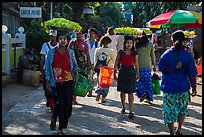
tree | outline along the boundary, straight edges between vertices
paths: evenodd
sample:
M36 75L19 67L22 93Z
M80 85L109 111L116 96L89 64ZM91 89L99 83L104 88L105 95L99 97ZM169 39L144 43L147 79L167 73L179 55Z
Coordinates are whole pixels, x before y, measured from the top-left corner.
M123 25L125 21L122 11L122 7L121 3L117 2L100 2L100 6L97 8L96 9L97 12L99 17L101 18L100 21L101 21L100 24L102 25L98 26L100 32L104 34L105 32L106 34L107 27L109 27L113 25L116 27L120 27L123 26Z

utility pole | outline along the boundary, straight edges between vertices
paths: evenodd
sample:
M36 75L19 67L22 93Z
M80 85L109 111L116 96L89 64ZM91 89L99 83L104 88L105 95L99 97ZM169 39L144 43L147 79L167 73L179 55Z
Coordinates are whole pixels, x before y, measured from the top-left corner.
M50 19L52 19L52 14L53 2L51 2L51 10L50 15Z

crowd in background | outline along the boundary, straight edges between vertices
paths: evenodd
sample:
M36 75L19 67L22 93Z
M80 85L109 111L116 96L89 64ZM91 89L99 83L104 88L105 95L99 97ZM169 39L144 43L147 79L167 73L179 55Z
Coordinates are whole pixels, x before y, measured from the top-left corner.
M151 73L157 69L157 64L155 55L155 51L158 47L157 36L153 33L151 39L143 32L142 37L136 38L132 36L119 33L115 33L113 28L109 27L106 34L99 36L98 31L94 28L89 28L87 32L80 30L71 33L60 31L51 30L49 37L50 37L50 41L43 44L41 52L41 74L43 78L43 88L45 92L46 102L46 106L51 109L52 114L50 126L51 131L56 129L57 116L59 119L59 126L58 134L64 134L63 129L67 128L69 118L72 112L72 105L78 105L77 99L73 87L78 85L78 75L82 75L94 85L96 81L96 89L92 88L87 94L87 97L92 97L93 92L98 93L95 100L98 101L101 99L101 103L106 103L106 98L108 95L109 87L100 86L98 79L101 67L106 66L114 69L114 78L117 82L117 91L120 92L121 104L121 114L127 114L125 103L126 94L128 94L129 110L128 116L130 119L134 118L134 93L142 103L144 101L150 104L153 103L153 95ZM162 72L161 91L163 91L163 107L162 111L164 122L168 127L170 135L171 134L182 134L181 129L185 116L189 116L187 106L189 101L188 99L189 95L196 96L196 78L197 72L193 56L185 47L185 37L181 30L172 34L172 44L170 49L166 50L160 58L158 64L158 70ZM178 122L178 126L176 132L174 133L174 122ZM94 81L94 75L98 78ZM192 93L190 93L190 87L192 87ZM170 102L174 99L174 103ZM183 84L180 84L180 79Z

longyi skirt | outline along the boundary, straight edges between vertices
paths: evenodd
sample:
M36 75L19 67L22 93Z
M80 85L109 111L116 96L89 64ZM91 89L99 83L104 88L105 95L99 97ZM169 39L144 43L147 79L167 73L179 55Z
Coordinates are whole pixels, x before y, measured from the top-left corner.
M166 124L168 124L173 123L179 120L179 117L182 115L189 116L189 112L187 108L189 102L188 98L189 100L189 92L187 91L185 92L177 93L173 94L169 93L163 93L163 98L162 113L165 125Z
M148 93L149 98L152 102L153 100L153 94L152 83L151 72L151 68L139 68L140 78L140 79L136 84L136 96L139 98L143 97L142 96L145 92Z
M118 80L117 87L117 91L128 93L135 93L136 91L136 86L135 88L136 82L136 71L135 66L121 66L120 70L119 68Z

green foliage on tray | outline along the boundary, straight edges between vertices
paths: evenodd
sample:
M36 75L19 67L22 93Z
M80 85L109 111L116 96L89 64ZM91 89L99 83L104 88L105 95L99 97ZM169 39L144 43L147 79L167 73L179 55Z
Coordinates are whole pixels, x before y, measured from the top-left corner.
M152 33L152 31L146 28L134 28L126 27L123 27L119 28L115 28L115 32L120 33L131 35L133 35L137 37L141 37L142 35L142 31L144 31L147 35L151 35Z
M117 28L113 29L116 31L114 32L120 33L134 35L138 34L137 33L136 29L128 27L120 27L122 28Z
M144 31L146 35L151 35L152 33L152 31L146 28L142 28L140 29Z
M79 25L80 24L66 19L64 18L54 18L45 22L44 23L45 26L47 27L51 26L65 28L76 30L80 30L83 28Z

